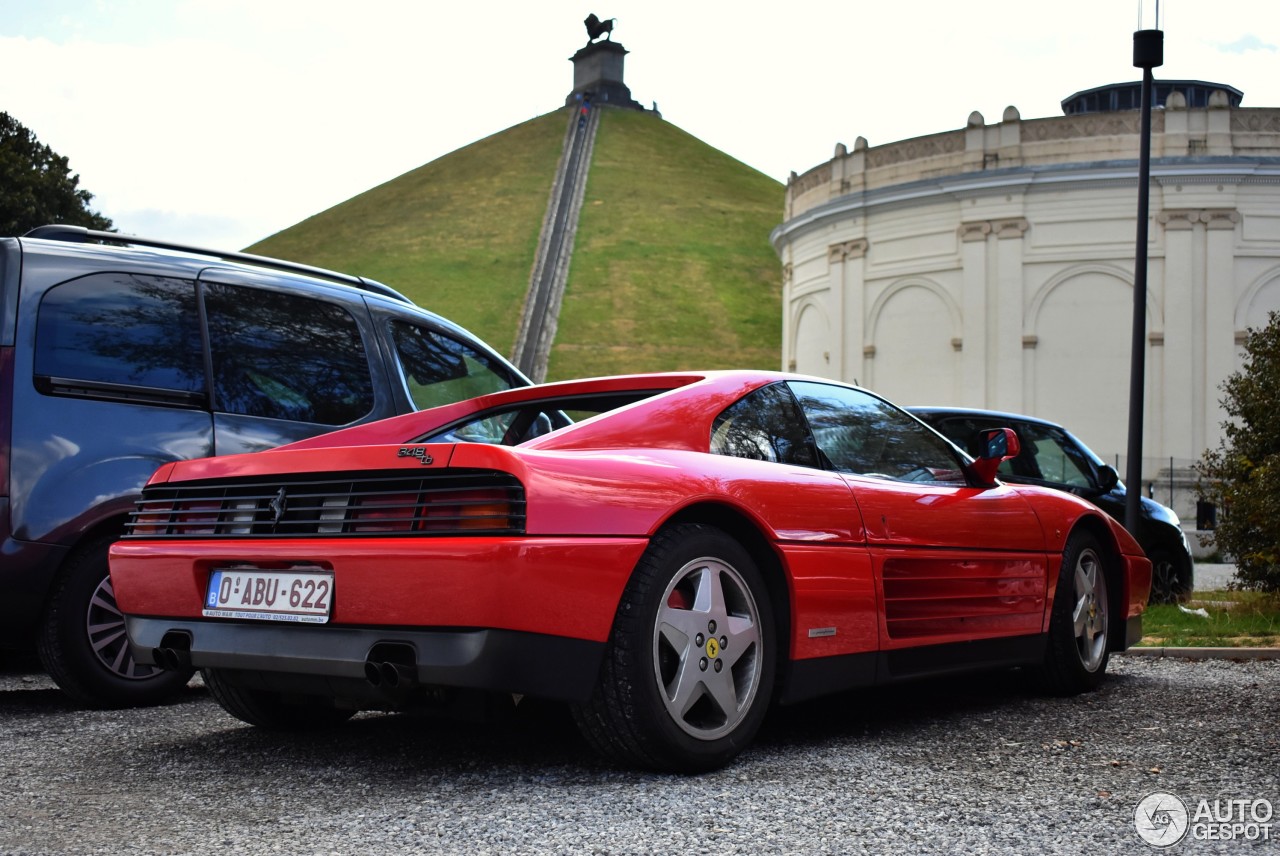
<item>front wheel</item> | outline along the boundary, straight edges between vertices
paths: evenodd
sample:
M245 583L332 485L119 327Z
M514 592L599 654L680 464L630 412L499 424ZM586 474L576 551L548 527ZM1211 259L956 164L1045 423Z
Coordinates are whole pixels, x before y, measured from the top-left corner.
M1157 548L1150 553L1149 557L1152 564L1152 585L1149 603L1154 604L1172 604L1186 601L1190 598L1194 586L1193 579L1193 568L1191 558L1183 553L1164 548Z
M1070 537L1065 548L1050 620L1049 637L1042 673L1049 691L1059 695L1072 695L1095 688L1103 679L1109 658L1110 596L1105 570L1104 552L1096 538L1087 532L1077 532Z
M679 525L659 534L639 562L619 605L598 685L590 702L575 708L575 718L586 739L608 758L657 770L690 773L720 768L744 749L759 729L771 698L777 646L771 602L759 570L745 549L725 532L702 524Z

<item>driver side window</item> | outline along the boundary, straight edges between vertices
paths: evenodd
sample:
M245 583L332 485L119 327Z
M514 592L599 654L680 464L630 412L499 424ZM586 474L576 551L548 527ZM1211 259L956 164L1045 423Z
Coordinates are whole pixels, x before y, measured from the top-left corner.
M955 453L944 440L913 418L881 399L860 390L810 382L793 382L789 385L799 401L820 450L836 471L857 475L920 482L964 482L964 476Z

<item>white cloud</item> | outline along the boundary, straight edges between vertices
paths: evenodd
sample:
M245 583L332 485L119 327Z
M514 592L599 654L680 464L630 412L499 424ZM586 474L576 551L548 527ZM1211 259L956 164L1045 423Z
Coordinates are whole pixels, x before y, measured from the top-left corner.
M1232 43L1219 45L1219 49L1226 53L1241 54L1253 51L1266 51L1274 54L1278 49L1276 45L1264 42L1257 36L1253 34L1246 34Z

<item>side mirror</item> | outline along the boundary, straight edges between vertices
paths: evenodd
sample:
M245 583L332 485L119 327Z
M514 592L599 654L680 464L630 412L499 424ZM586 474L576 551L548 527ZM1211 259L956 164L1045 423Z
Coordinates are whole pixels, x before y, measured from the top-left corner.
M1009 428L1001 428L982 432L979 436L979 448L981 453L969 468L970 472L982 485L994 485L997 471L1001 463L1017 456L1021 450L1020 442L1015 431Z
M1119 483L1119 477L1118 473L1112 466L1104 464L1098 469L1099 489L1104 493L1109 492L1115 488Z

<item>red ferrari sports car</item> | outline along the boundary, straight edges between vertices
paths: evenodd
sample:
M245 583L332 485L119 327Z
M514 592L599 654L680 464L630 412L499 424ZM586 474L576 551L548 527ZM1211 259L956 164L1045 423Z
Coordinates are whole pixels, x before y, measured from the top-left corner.
M1095 506L1059 491L997 482L996 466L1018 452L1016 434L1006 429L984 432L983 456L973 460L920 421L867 390L811 378L755 370L601 378L521 388L336 432L266 452L166 464L150 479L124 538L111 549L111 576L134 654L143 663L202 669L213 696L232 716L267 729L334 725L360 709L403 710L440 703L472 690L568 701L586 740L615 761L657 769L699 772L723 765L749 744L769 706L855 687L977 668L1028 666L1054 694L1086 691L1102 680L1110 655L1138 638L1151 568L1135 540Z

